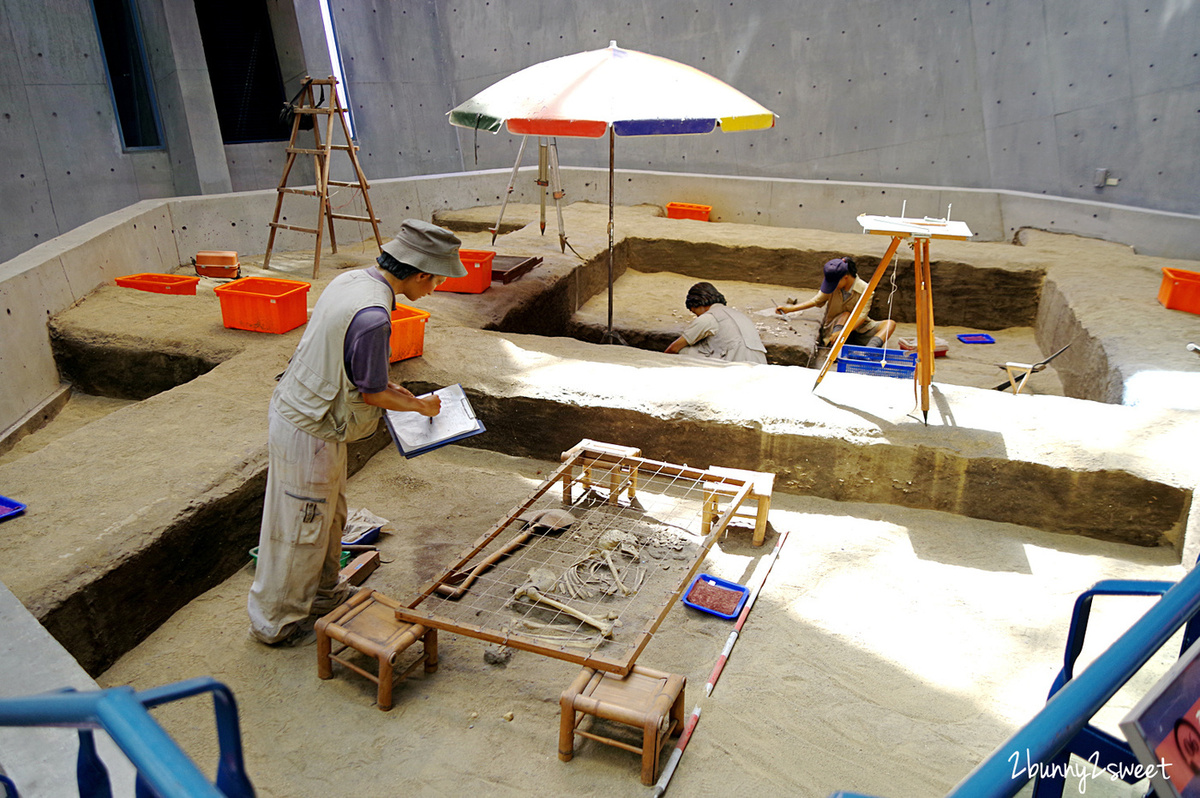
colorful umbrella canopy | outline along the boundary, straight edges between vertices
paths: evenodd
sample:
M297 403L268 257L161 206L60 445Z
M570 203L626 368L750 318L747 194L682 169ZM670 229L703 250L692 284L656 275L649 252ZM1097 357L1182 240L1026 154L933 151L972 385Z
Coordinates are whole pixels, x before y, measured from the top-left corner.
M607 341L620 340L613 335L614 213L614 136L675 135L709 133L719 127L724 131L769 129L774 126L775 116L771 111L725 83L693 67L647 53L619 48L613 41L608 48L561 57L531 66L503 79L448 112L451 125L496 133L505 125L512 134L553 138L557 136L599 138L609 133L608 316ZM560 212L560 242L565 245ZM521 160L519 154L513 177Z
M451 125L497 133L504 123L512 134L600 138L611 127L617 136L697 134L711 132L718 126L725 131L773 128L776 115L729 85L691 66L647 53L619 48L613 41L608 48L561 57L528 67L504 79L457 106L449 113Z

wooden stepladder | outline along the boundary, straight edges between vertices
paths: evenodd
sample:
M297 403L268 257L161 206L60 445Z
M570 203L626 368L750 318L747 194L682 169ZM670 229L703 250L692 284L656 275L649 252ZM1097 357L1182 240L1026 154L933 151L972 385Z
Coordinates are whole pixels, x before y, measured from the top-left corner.
M263 267L268 270L277 231L283 229L316 235L312 277L318 277L324 229L327 223L332 253L337 253L334 219L370 223L378 246L383 246L377 219L373 211L368 192L369 185L356 156L358 147L352 140L337 89L338 80L332 76L327 79L315 79L306 76L302 82L301 90L293 106L294 114L286 161L278 191ZM305 227L279 221L286 194L314 196L318 199L315 227ZM361 192L367 216L349 215L335 212L328 193L331 186L347 188ZM315 188L291 188L287 183L297 155L312 155L315 177ZM347 153L356 177L355 181L330 180L331 155L335 150ZM314 143L312 148L297 146L297 137L301 130L301 121L306 118L311 118ZM328 106L324 105L314 97L314 87L319 87L323 95L327 93L329 97ZM343 144L334 144L334 118L340 125Z

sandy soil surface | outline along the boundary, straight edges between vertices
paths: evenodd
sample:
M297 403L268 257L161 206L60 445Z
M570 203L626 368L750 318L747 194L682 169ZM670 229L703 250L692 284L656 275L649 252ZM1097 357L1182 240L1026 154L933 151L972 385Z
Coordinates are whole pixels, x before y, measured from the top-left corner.
M675 605L638 662L688 676L687 708L702 707L701 721L670 787L674 795L743 794L825 796L843 788L893 798L944 793L1041 707L1060 662L1074 596L1101 578L1179 579L1178 553L1167 548L1145 549L889 505L841 503L776 492L765 548L751 547L748 531L735 531L713 549L701 570L738 582L752 582L781 534L789 535L718 686L708 698L703 686L730 632L730 622ZM396 689L395 707L385 714L374 707L374 685L339 668L330 682L317 679L315 646L271 650L248 639L245 600L253 575L248 556L245 569L192 602L98 679L101 684L145 688L206 675L230 685L238 699L250 777L261 796L348 795L645 795L635 754L580 739L573 762L557 761L558 697L579 671L571 664L519 651L501 665L484 661L488 644L443 633L437 674L415 677ZM557 464L450 446L410 462L385 450L350 481L350 502L391 520L379 545L386 564L365 583L401 601L408 601L461 550L529 492ZM202 767L211 770L217 753L210 706L202 699L160 707L154 714ZM939 364L936 380L954 381L955 364L974 360L973 373L986 387L1004 377L994 362L1037 359L1031 332L1016 331L1002 359L961 346ZM1147 606L1135 600L1107 606L1094 620L1084 661L1101 650ZM1109 729L1167 664L1159 658L1104 711ZM74 397L59 419L78 425L121 404ZM1050 370L1030 381L1035 393L1062 392ZM1104 776L1082 784L1087 795L1103 795L1110 787ZM23 444L41 446L57 422ZM938 328L940 338L963 330Z
M1140 549L928 512L876 505L856 505L775 494L766 546L752 548L749 531L734 531L715 546L702 571L750 584L782 533L789 534L711 698L703 687L731 630L731 622L676 604L638 662L687 676L687 708L702 707L701 720L670 786L672 795L742 794L824 796L843 788L894 798L942 794L1040 707L1058 666L1073 596L1100 577L1178 578L1182 572L1168 549ZM317 679L315 646L272 650L248 639L244 601L253 576L249 562L244 570L193 602L99 679L103 686L129 684L139 689L207 674L229 685L238 697L249 773L260 796L343 795L645 795L636 755L579 738L573 762L557 760L558 697L578 673L577 665L516 651L505 665L484 662L490 644L442 632L438 673L415 676L396 689L395 707L385 714L374 707L375 685L338 667L331 681ZM498 520L496 507L515 506L556 464L451 446L409 462L386 450L350 481L350 507L365 507L390 521L379 543L385 563L365 584L408 601L466 545ZM159 707L154 714L202 766L211 767L217 751L206 699ZM1136 600L1098 615L1089 640L1098 646L1146 607ZM1107 786L1088 784L1090 796Z

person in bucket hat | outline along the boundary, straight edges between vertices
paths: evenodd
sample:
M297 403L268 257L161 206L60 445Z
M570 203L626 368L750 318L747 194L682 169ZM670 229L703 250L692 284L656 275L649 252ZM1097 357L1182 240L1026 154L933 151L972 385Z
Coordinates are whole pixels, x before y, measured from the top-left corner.
M858 275L855 261L848 257L828 260L823 267L823 280L819 290L813 297L803 302L778 306L775 312L785 314L804 310L814 307L825 307L821 331L822 341L827 344L834 340L847 323L851 313L868 286ZM882 347L895 331L896 323L890 319L883 322L872 320L865 313L847 339L847 343L858 346Z
M255 578L248 597L251 636L267 645L295 645L312 641L315 621L347 599L354 590L339 578L341 537L346 520L347 443L372 435L385 410L416 412L431 418L441 412L438 396L419 398L389 379L391 315L398 294L413 302L429 295L448 278L467 274L459 256L460 240L448 230L423 221L407 219L377 259L377 266L341 273L322 291L295 351L272 396L268 412L269 465Z
M381 247L389 262L385 264L383 254L379 260L382 268L389 269L391 260L406 264L414 271L448 278L465 276L467 271L458 254L461 242L452 232L436 225L418 220L406 220L401 226L395 237Z

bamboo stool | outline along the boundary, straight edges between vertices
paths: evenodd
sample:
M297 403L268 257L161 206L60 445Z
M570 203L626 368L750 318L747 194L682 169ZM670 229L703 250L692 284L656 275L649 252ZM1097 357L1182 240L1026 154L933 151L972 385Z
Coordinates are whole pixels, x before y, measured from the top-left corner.
M391 709L393 684L404 680L418 665L423 664L425 674L437 671L437 630L398 620L395 614L399 603L370 588L361 592L316 622L318 675L322 679L332 679L332 661L336 662L378 684L377 704L381 711ZM378 675L372 674L338 655L350 648L378 660ZM419 640L422 644L422 654L396 677L394 672L399 654ZM336 651L332 650L333 639L342 644Z
M707 471L715 475L738 478L752 483L747 500L753 499L756 503L756 509L753 513L746 510L745 503L733 514L732 518L753 519L754 529L752 541L754 546L763 546L775 474L767 472L756 472L745 470L712 466ZM722 492L728 493L729 489L719 482L705 483L702 528L703 534L708 534L712 523L720 513L719 503Z
M570 761L574 754L574 736L578 735L642 755L641 782L646 785L653 785L658 777L660 752L672 736L678 736L684 725L684 695L686 680L684 676L664 673L635 665L626 678L585 667L560 698L561 709L559 751L560 761ZM578 728L586 714L642 730L642 745L638 746Z
M630 501L636 500L637 478L637 469L625 466L610 469L608 502L616 504L622 490L627 490ZM622 457L641 458L642 452L639 448L595 441L588 439L584 439L560 456L563 463L581 449L588 449ZM563 503L571 504L571 487L574 482L573 468L568 468L562 478L563 494ZM591 462L582 466L579 481L585 491L592 486Z

